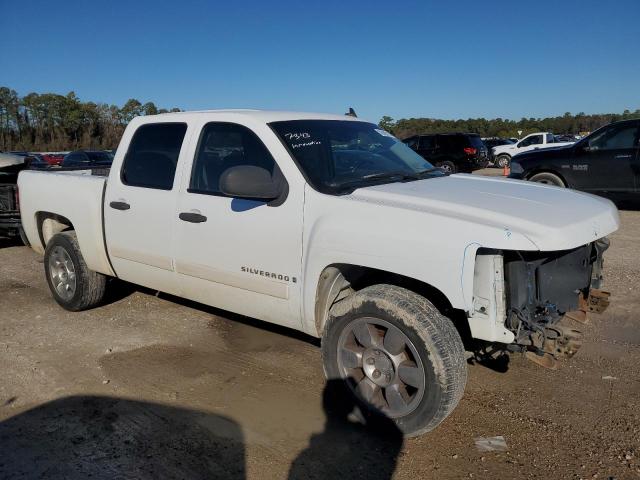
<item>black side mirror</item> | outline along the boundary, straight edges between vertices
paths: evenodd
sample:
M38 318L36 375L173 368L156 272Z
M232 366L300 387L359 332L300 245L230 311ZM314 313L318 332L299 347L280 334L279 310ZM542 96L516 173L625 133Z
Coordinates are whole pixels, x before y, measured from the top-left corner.
M234 197L269 201L278 198L280 194L278 186L274 181L270 173L265 169L260 167L248 165L242 165L229 168L222 173L219 184L220 191L226 195Z

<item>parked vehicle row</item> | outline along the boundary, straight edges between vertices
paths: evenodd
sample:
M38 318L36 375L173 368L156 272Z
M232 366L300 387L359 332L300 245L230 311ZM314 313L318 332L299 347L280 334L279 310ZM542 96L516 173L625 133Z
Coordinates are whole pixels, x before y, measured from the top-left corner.
M94 175L106 175L113 159L111 152L99 151L77 151L64 154L61 162L57 165L57 158L62 154L54 154L48 153L40 154L22 151L17 151L5 154L0 153L0 237L16 238L20 237L26 245L26 236L24 236L20 217L19 198L17 183L18 173L25 169L66 171L85 170Z
M560 147L522 153L512 159L510 178L521 179L574 189L609 197L618 200L637 199L640 192L640 120L627 120L606 125L576 143Z
M556 136L549 132L538 132L528 135L520 140L496 137L482 138L475 134L461 133L435 134L414 135L403 140L407 145L427 160L448 173L469 172L480 169L492 164L502 168L509 166L512 157L523 152L545 148L567 145L576 141L574 136Z
M493 147L493 156L498 166L504 167L509 165L513 156L524 152L546 148L557 147L565 145L569 145L573 142L558 142L553 134L549 132L537 132L528 135L516 143Z
M463 395L466 379L465 349L458 328L488 347L528 352L537 361L548 364L573 354L578 346L575 328L562 327L561 318L587 304L602 283L602 256L608 245L605 237L619 228L617 209L606 199L533 183L505 181L471 175L448 175L415 152L427 144L436 163L450 161L442 151L450 151L469 169L488 160L478 135L441 135L417 137L412 149L376 125L352 117L284 112L230 110L175 113L134 118L125 130L108 178L37 170L21 171L19 179L23 227L34 250L44 255L44 272L53 297L64 309L76 311L98 306L112 277L305 332L322 339L322 357L327 378L343 378L355 400L373 416L384 412L408 436L432 430L454 409Z
M106 167L110 166L113 160L113 156L110 152L102 151L94 151L81 150L72 152L65 155L60 165L62 167Z
M489 160L491 164L496 164L493 151L494 147L505 145L512 145L518 141L509 138L491 137L488 138L482 138L482 140L486 147L487 147ZM497 166L504 167L504 165L497 164Z

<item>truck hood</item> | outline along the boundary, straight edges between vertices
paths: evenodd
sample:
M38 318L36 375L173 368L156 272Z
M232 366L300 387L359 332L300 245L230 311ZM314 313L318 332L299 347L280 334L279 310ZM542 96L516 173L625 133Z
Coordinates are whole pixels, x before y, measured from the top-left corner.
M522 162L523 160L534 159L539 160L546 159L565 158L572 148L574 144L572 142L567 144L563 144L559 146L539 149L520 153L513 157L513 161L517 161Z
M610 234L619 228L618 211L612 202L603 198L567 189L530 182L463 174L403 183L394 183L357 189L350 196L355 200L422 212L459 220L467 224L470 230L475 225L496 228L503 236L505 231L522 234L540 250L548 251L568 249L583 245ZM483 246L497 248L496 244Z
M515 143L510 145L502 145L494 147L492 151L494 154L505 153L513 153L518 151L519 149ZM530 151L535 151L545 149L563 147L573 145L573 142L559 142L555 143L549 143L545 144L537 145Z

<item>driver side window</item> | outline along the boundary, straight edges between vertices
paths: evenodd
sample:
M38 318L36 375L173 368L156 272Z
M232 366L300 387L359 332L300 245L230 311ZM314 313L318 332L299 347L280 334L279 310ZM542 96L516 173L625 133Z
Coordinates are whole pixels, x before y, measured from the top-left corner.
M541 144L542 142L542 135L534 135L527 138L526 138L520 142L519 147L525 147L533 145Z
M623 126L621 127L607 129L592 139L589 140L589 147L593 150L601 150L624 149L638 147L637 140L638 126Z
M192 170L190 185L188 191L192 193L201 193L225 196L220 190L219 184L222 174L229 168L239 166L256 166L266 170L273 176L275 162L269 151L253 131L241 125L228 123L209 123L203 128Z

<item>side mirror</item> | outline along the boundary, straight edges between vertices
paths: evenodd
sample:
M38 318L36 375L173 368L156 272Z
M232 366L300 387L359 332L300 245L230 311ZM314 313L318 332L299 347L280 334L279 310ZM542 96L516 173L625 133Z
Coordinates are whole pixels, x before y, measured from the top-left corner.
M242 165L229 168L222 173L219 184L220 191L226 195L233 197L261 200L273 200L279 197L280 193L278 186L273 180L271 174L265 169L260 167L248 165Z

